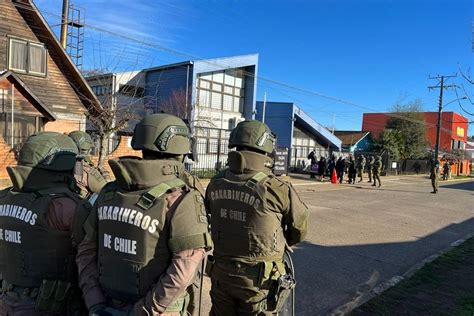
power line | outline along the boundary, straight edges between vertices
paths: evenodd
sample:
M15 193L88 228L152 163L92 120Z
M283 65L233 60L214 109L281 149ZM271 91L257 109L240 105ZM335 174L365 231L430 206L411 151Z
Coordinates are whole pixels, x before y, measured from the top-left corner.
M331 96L318 92L295 86L269 78L256 75L247 71L243 71L247 76L264 81L292 90L333 101L376 113L380 113L392 117L397 118L419 124L437 126L434 124L429 123L422 120L412 119L396 113L386 113L375 110L367 106L363 105L337 97ZM133 42L157 49L168 53L189 58L193 60L200 60L203 62L227 69L233 66L229 64L225 64L222 60L218 62L215 60L204 59L198 56L180 51L155 43L138 39L129 35L112 31L87 23L83 26L97 31ZM27 10L35 12L35 9L26 5L19 3L15 3L15 6ZM38 9L42 14L46 14L54 17L61 18L61 15Z
M445 89L449 89L450 88L455 87L455 85L445 85L445 79L453 78L457 76L456 73L455 75L430 77L430 79L434 79L439 80L439 81L438 85L428 87L429 90L436 89L440 88L439 102L438 115L437 119L436 132L436 141L435 148L434 159L438 159L439 150L440 138L441 120L441 116L443 100L443 94Z

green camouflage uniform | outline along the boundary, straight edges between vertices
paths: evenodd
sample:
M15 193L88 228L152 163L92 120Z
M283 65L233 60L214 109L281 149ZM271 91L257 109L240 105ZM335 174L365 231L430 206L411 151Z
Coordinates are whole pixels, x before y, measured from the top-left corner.
M212 306L211 315L221 316L236 315L259 315L272 314L275 303L270 296L280 276L287 274L282 259L286 247L297 244L304 239L307 231L308 210L291 185L274 176L271 170L274 161L264 154L253 151L251 145L239 147L243 142L234 143L233 138L255 140L260 139L262 123L253 121L245 121L234 130L230 140L230 147L237 145L237 151L229 153L228 168L213 178L206 191L206 200L211 216L211 231L215 248L213 255L214 259L210 273L212 284L211 292ZM244 132L245 138L234 134ZM265 129L269 131L265 124Z
M368 161L367 164L368 181L370 183L371 183L373 179L372 178L373 165L375 161L373 156L370 156Z
M377 156L373 165L372 171L373 175L373 186L376 186L377 184L377 179L379 184L378 183L379 188L381 186L380 175L382 168L382 164L381 157L379 156Z
M358 174L359 178L359 182L362 182L363 180L363 175L365 167L366 161L365 157L362 155L361 155L358 160L357 167Z

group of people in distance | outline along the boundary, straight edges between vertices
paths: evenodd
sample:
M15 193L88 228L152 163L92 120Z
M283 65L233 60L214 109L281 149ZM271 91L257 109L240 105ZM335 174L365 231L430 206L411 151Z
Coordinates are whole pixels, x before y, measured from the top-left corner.
M324 181L325 177L331 177L334 171L336 172L338 184L339 183L343 184L345 175L347 175L347 183L352 184L356 184L356 178L358 177L358 182L362 182L364 179L364 173L368 174L368 182L373 184L371 185L381 187L380 175L382 168L382 163L381 156L377 155L375 157L371 154L367 160L363 154L359 155L356 160L353 154L350 154L347 159L342 155L337 158L337 160L335 154L328 160L322 155L318 161L314 150L306 157L311 161L310 168L310 178L316 178L316 175L320 181Z

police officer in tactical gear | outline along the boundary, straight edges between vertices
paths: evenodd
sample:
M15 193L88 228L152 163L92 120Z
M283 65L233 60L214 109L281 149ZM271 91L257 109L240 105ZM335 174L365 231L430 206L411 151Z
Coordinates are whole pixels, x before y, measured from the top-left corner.
M77 152L77 148L73 141L66 135L54 132L43 132L31 136L26 140L19 153L18 163L17 167L6 167L13 186L0 192L0 274L3 278L0 303L0 315L82 315L85 310L78 285L83 289L86 306L93 306L97 299L95 290L98 286L98 281L94 278L95 258L89 251L95 244L84 238L83 225L91 210L90 204L76 193L73 171Z
M367 165L368 181L366 182L372 183L372 175L373 167L375 160L373 155L370 155L368 161L367 160Z
M109 174L105 171L99 170L93 163L90 157L90 151L93 144L92 138L88 133L81 131L74 131L69 133L69 137L75 142L78 148L79 152L77 156L74 172L74 177L83 197L88 198L95 194L98 194L100 191L110 179Z
M372 186L376 186L378 180L378 187L381 187L381 183L380 176L382 168L382 164L381 157L380 155L377 155L373 164L372 168L373 182Z
M206 192L206 203L211 214L211 231L214 243L213 260L208 262L212 284L211 292L212 306L211 315L223 316L236 315L261 315L278 313L289 294L294 286L294 280L288 277L283 258L286 247L294 245L302 241L305 237L307 230L308 210L291 185L274 176L272 169L274 162L269 156L275 145L275 137L267 125L258 121L243 121L230 133L229 148L237 148L228 154L228 168L212 178Z
M433 190L431 193L437 194L438 192L438 181L440 174L440 162L438 159L432 158L430 162L430 177Z
M366 162L365 156L362 153L359 157L357 165L357 171L359 179L358 183L363 181L363 174Z
M147 116L136 125L131 144L133 149L142 151L143 159L130 156L108 161L117 180L106 185L99 195L94 206L94 212L88 221L89 233L98 240L98 260L100 285L106 298L105 304L98 304L91 309L92 315L122 315L126 314L141 315L185 315L188 308L199 268L212 244L208 228L208 221L200 186L195 178L186 173L183 162L184 156L190 151L190 135L188 127L177 117L162 113Z

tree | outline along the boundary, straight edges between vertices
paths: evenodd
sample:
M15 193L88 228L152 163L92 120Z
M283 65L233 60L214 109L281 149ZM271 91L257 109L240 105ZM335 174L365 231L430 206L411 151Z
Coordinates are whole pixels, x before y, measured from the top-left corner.
M99 169L103 169L105 160L108 154L109 144L113 135L120 131L122 131L128 127L129 122L138 121L147 111L145 107L145 98L143 95L143 90L137 81L131 78L127 84L122 86L118 92L106 90L106 92L98 96L101 103L100 109L86 113L88 121L92 126L93 133L97 135L99 144L98 157L97 165ZM102 78L100 75L104 73L100 70L97 70L89 72L95 76L94 82L94 86L102 86L106 87L111 84L107 77Z
M462 96L459 95L457 89L455 89L456 95L458 99L459 100L464 97L469 106L465 107L461 101L457 101L460 107L464 112L470 116L474 116L474 96L472 92L472 88L474 88L474 79L471 74L469 69L466 73L460 68L461 77L465 80L461 83L460 87L464 95Z
M393 114L389 121L387 122L379 140L377 141L375 146L380 150L384 150L388 151L393 159L416 159L425 158L427 154L427 150L426 129L422 112L422 105L420 100L416 100L406 104L397 104L391 109Z
M392 159L396 160L400 160L400 154L399 145L401 141L400 139L400 135L399 131L392 129L385 129L381 132L379 140L374 140L371 147L371 151L380 152L387 152Z

